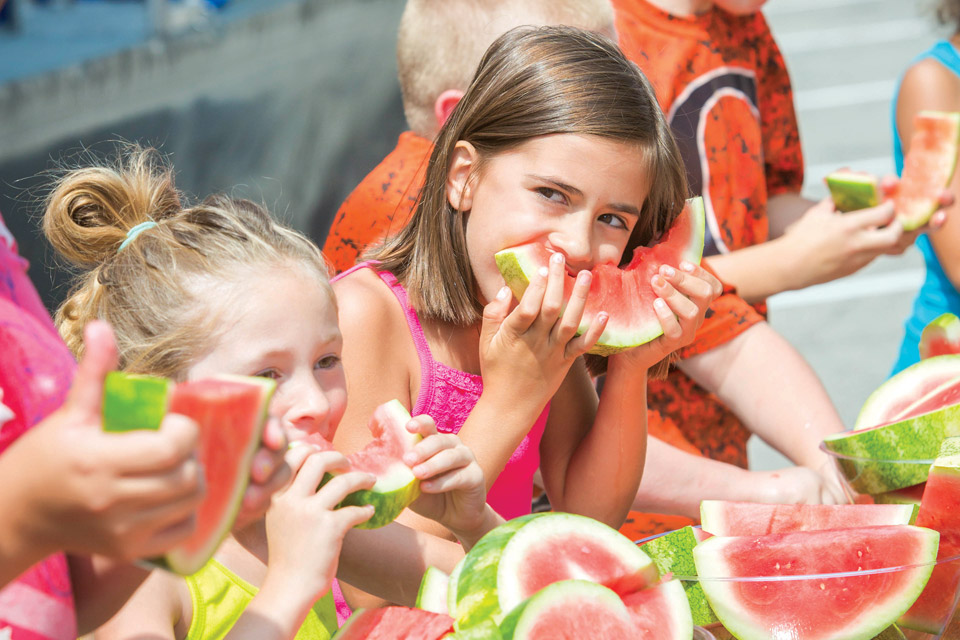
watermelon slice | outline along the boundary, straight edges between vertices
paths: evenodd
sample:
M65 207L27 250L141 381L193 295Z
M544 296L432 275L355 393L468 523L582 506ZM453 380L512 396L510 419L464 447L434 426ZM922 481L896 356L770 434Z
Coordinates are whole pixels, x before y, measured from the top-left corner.
M332 640L439 640L453 632L453 620L449 616L407 607L391 606L377 609L360 609L354 612L337 633Z
M926 588L916 602L900 620L900 624L905 627L934 634L940 634L953 614L960 586L960 438L947 438L942 444L940 453L931 469L917 519L917 525L938 530L941 536L938 557L941 562L935 567Z
M503 640L498 625L490 619L486 619L478 625L458 631L452 635L445 636L445 640Z
M890 525L822 531L803 531L762 536L724 537L716 536L698 544L693 553L702 586L713 609L725 627L741 640L801 639L808 640L868 640L887 628L913 604L925 586L936 558L939 535L936 531L907 525Z
M944 355L923 360L898 373L886 381L867 398L854 424L854 430L860 430L878 425L886 424L938 409L960 401L960 355Z
M640 640L689 640L693 635L693 621L685 587L677 580L668 580L629 595L623 596L623 602L627 607L635 628L633 635L628 637Z
M758 536L796 531L813 531L878 525L911 524L915 521L917 507L913 505L872 505L868 504L828 505L796 505L762 504L713 500L703 500L701 504L701 521L703 529L717 536Z
M488 617L499 623L504 615L533 594L550 584L569 579L584 579L604 585L621 594L632 593L655 582L660 576L653 561L631 541L614 529L587 517L563 513L541 513L514 519L489 532L466 556L458 581L456 611L459 628L468 628Z
M448 614L447 599L449 575L431 565L424 573L415 603L417 608L437 613Z
M955 167L960 139L960 113L952 112L920 111L915 118L914 127L894 203L897 216L901 221L905 230L913 230L926 224L934 212L939 208L938 199L941 190L949 185Z
M612 590L592 581L570 579L551 584L534 594L510 612L499 626L504 640L571 640L585 638L612 640L644 637L637 634L631 615L621 598ZM687 638L692 635L692 623Z
M274 381L263 378L224 375L175 385L163 379L114 373L108 374L103 405L104 428L109 431L124 431L137 428L159 428L159 418L167 411L188 416L197 422L200 428L198 459L202 465L207 493L196 514L197 525L193 534L162 557L149 560L155 565L183 575L193 574L207 562L231 528L248 482L253 456L259 446L270 400L276 385Z
M378 407L367 425L374 438L364 449L347 456L350 471L362 471L377 477L375 485L369 490L359 490L348 495L338 506L358 506L373 505L376 513L369 519L355 527L361 529L372 529L381 527L394 521L400 513L420 495L419 482L411 470L402 460L403 454L410 450L422 439L419 435L410 433L405 427L411 418L404 405L395 399ZM333 445L318 434L312 434L301 440L325 450L333 450ZM334 476L326 473L321 486ZM290 446L297 446L295 441Z
M876 177L868 173L841 169L833 172L824 177L836 209L842 212L847 212L877 206L879 201L878 183Z
M657 245L650 247L637 247L629 264L623 268L608 264L595 266L591 271L593 278L579 330L580 334L586 330L600 311L607 311L610 316L605 331L590 353L608 355L649 342L662 334L662 329L652 306L656 296L649 282L663 264L677 265L683 260L699 265L703 250L705 221L702 199L698 197L689 200L671 228ZM538 242L497 252L495 257L499 270L516 297L520 299L531 279L540 267L547 265L552 251ZM569 299L575 280L569 273L565 283L565 299Z
M681 529L658 536L641 545L641 549L653 559L661 575L671 574L686 577L692 577L697 575L692 553L698 541L693 527L688 526ZM704 626L717 623L718 621L707 601L699 582L695 580L685 580L681 583L687 597L694 624Z
M921 359L943 355L960 354L960 318L951 313L944 313L927 324L922 333L919 345L919 351Z

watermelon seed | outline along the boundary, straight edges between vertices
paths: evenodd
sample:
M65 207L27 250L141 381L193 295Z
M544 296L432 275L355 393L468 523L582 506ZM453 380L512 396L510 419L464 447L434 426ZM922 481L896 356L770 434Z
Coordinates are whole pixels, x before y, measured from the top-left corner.
M825 585L824 583L820 583L820 588L821 590L825 590Z

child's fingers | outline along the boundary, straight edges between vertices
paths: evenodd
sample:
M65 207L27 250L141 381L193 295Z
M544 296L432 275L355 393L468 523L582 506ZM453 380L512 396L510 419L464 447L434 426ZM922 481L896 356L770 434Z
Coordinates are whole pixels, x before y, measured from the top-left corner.
M437 433L437 429L435 420L430 415L422 414L412 418L406 425L406 429L411 433L417 434L424 438L426 438Z
M662 328L664 339L671 340L679 340L683 335L683 329L676 315L662 298L656 298L653 303L654 309Z
M352 471L335 476L316 491L316 495L313 498L315 504L324 509L332 510L348 495L358 490L369 489L374 486L376 479L373 475L364 472Z
M190 458L174 468L161 473L125 477L116 484L115 496L118 501L126 501L143 506L152 505L159 506L183 500L193 500L199 503L205 492L203 468L195 458Z
M565 279L565 260L563 254L553 253L550 258L548 265L548 276L538 319L548 329L552 328L560 317L563 302Z
M412 467L446 449L450 449L461 445L461 441L457 435L453 434L435 434L420 441L409 451L403 455L403 460L405 464Z
M516 308L506 317L504 324L517 333L524 333L539 316L546 289L549 272L548 267L544 266L539 268L524 292Z
M86 325L84 329L84 352L78 367L67 401L70 406L82 411L86 415L100 416L104 379L107 373L116 368L118 355L112 328L106 322L95 320Z
M681 322L695 322L699 316L700 310L697 304L678 291L668 282L658 275L653 278L654 288L659 297L654 302L656 308L658 300L665 303L669 310L678 316Z
M367 521L375 514L375 508L371 505L365 505L363 506L352 506L342 507L334 510L336 526L334 527L339 527L336 532L340 538L348 531L354 527Z
M289 443L287 437L279 420L274 417L270 417L266 423L261 441L264 446L267 450L284 452L288 447Z
M663 277L679 291L691 298L704 301L708 303L721 295L723 290L721 282L715 277L704 269L687 261L682 261L678 270L666 265L661 266L659 273Z
M888 225L878 228L866 229L859 234L856 249L862 252L874 252L878 253L885 252L897 246L901 240L905 233L902 225L899 219L894 218Z
M101 466L108 467L120 474L142 475L167 471L175 468L187 460L195 457L199 432L197 424L191 419L178 414L168 414L162 421L159 431L139 430L122 433L108 433L96 434L100 440L97 453Z
M444 448L417 464L412 466L411 470L418 479L425 479L453 469L464 467L475 461L472 452L462 444L452 448Z
M596 344L602 335L608 323L609 316L605 311L601 311L595 317L585 332L568 342L565 351L566 358L575 358L585 353Z
M136 553L141 558L149 558L162 555L174 546L193 534L196 528L196 516L194 511L185 517L164 528L148 538Z
M581 322L592 280L591 272L584 270L577 275L573 289L560 323L557 329L557 339L562 342L567 342L575 336Z
M485 478L482 469L475 462L463 467L453 469L420 482L421 491L430 494L445 493L461 489L483 487Z
M503 324L509 313L512 296L511 290L507 286L503 286L497 293L494 300L484 306L482 317L481 334L481 344L488 344Z
M889 225L895 218L894 206L892 201L886 201L877 206L850 212L842 214L845 222L855 228L866 230Z
M318 486L326 473L349 468L349 464L343 455L335 451L328 451L311 454L302 464L296 474L289 490L300 495L310 495L316 492Z

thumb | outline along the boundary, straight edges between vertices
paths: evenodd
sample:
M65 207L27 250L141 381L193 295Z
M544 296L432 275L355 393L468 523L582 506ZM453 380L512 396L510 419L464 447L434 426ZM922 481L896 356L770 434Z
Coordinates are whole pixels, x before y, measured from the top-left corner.
M483 312L482 324L480 338L481 344L488 344L493 337L497 332L509 313L512 296L511 290L506 285L498 291L494 300L490 302L484 307Z
M71 388L67 404L86 413L99 415L102 402L104 379L107 373L115 369L119 360L113 332L109 324L103 321L96 320L89 323L84 330L84 351Z

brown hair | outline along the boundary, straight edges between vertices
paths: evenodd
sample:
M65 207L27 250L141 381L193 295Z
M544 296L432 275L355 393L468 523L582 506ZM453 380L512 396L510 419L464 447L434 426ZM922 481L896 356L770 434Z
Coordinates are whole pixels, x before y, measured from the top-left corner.
M113 326L120 355L120 369L178 378L214 345L219 316L214 289L225 282L239 281L263 265L298 264L315 273L318 283L330 290L325 262L318 248L302 235L275 222L264 208L250 201L215 195L189 207L183 204L184 196L175 188L173 173L155 150L130 145L120 150L113 162L68 171L57 181L47 200L43 223L44 233L59 254L82 272L68 298L56 313L56 323L67 345L78 358L82 354L82 329L91 319L104 319ZM140 223L155 223L130 239L129 231Z
M951 26L954 33L960 33L960 1L956 0L940 0L937 5L936 10L936 14L938 21L942 24Z
M455 145L461 140L471 143L479 153L481 172L483 161L539 136L562 133L589 135L638 144L644 153L648 174L652 177L650 191L642 206L641 215L621 258L621 264L628 263L636 247L650 245L667 230L681 210L688 193L685 170L680 154L651 86L637 66L625 58L617 46L604 36L575 28L555 27L513 29L496 40L484 55L473 82L439 134L427 168L425 184L410 223L372 255L409 288L418 312L430 318L464 326L478 322L482 313L477 288L467 253L464 216L449 204L446 194L447 171ZM603 367L594 362L590 367L594 372Z
M406 119L411 129L423 137L433 137L436 126L433 104L443 91L453 89L462 91L466 89L484 52L495 39L510 28L523 25L565 24L594 31L609 31L612 36L614 13L609 0L408 0L399 25L397 45L397 63Z

